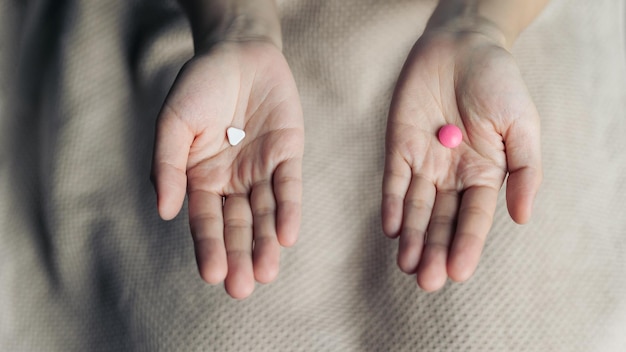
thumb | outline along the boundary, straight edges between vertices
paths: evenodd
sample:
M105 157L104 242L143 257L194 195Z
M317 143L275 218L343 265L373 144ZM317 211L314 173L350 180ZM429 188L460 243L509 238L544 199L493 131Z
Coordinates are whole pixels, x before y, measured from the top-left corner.
M506 132L504 139L508 170L509 174L506 189L506 197L509 214L514 221L520 224L528 222L531 216L534 200L540 186L543 175L541 159L539 116L533 104L530 112L514 121Z
M157 203L158 211L162 219L167 220L173 219L179 212L183 204L187 185L186 166L190 149L194 136L190 129L165 105L157 122L155 147L152 168L152 175L157 195Z

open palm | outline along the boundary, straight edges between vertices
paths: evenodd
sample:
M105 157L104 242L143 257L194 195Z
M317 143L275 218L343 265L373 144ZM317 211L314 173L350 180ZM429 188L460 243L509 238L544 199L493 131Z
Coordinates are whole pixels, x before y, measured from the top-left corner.
M158 207L161 217L167 220L177 216L187 192L190 225L195 247L196 257L201 275L209 284L225 281L226 291L235 298L244 298L254 290L255 280L264 283L272 281L277 275L281 246L291 246L296 240L300 225L301 203L301 169L304 139L301 106L293 77L280 50L269 42L221 42L207 52L198 54L183 67L164 104L158 119L153 171L158 198ZM239 145L230 146L225 132L230 126L245 130L246 136Z
M404 272L417 275L418 284L427 291L439 289L449 277L457 282L469 279L477 266L486 237L492 224L498 193L508 172L507 201L510 214L515 221L523 223L529 219L533 200L541 181L541 167L538 114L512 57L498 42L480 33L455 33L433 30L424 34L411 51L399 79L391 105L387 129L382 211L384 232L391 237L399 237L398 265ZM463 131L463 143L454 149L445 148L437 139L438 129L447 124L456 124Z

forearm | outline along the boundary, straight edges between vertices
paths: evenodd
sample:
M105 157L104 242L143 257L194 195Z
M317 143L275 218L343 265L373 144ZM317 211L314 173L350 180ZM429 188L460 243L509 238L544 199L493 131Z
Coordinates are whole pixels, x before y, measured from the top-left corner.
M230 40L234 41L261 40L270 42L282 49L282 40L280 22L276 6L275 0L178 0L185 10L190 20L196 52L207 48L219 41Z
M462 30L466 28L470 30L475 27L494 27L499 31L504 45L509 49L518 36L532 21L541 11L545 6L549 0L440 0L429 22L430 27L444 26L448 25L456 27Z

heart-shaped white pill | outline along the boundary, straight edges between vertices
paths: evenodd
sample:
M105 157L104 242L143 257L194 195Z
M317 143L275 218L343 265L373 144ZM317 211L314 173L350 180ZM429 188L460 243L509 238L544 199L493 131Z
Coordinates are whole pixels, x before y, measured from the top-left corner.
M229 127L226 132L227 132L227 137L229 142L231 146L235 146L237 145L243 140L245 136L245 132L242 130L238 128L233 127Z

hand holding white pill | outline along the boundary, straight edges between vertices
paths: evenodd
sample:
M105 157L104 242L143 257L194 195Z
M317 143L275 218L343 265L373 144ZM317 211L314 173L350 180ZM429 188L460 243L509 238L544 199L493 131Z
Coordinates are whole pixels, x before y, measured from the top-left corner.
M497 37L491 37L489 32L468 31L461 34L446 30L430 30L421 37L411 51L398 81L390 109L387 127L385 168L383 186L382 216L384 232L391 237L399 237L398 264L402 271L416 275L418 284L425 290L432 291L442 287L448 277L455 281L466 281L476 269L485 240L492 223L499 191L508 172L507 202L510 215L518 224L529 221L533 201L542 178L538 114L514 60Z
M159 212L162 218L168 220L174 218L180 210L187 192L190 223L200 275L209 283L216 284L225 280L226 291L235 298L244 298L254 291L255 282L268 283L277 276L281 246L289 246L295 243L299 231L301 195L301 167L304 141L302 112L296 86L289 68L280 50L266 41L231 42L214 45L209 51L197 55L183 67L164 104L158 120L153 169Z

